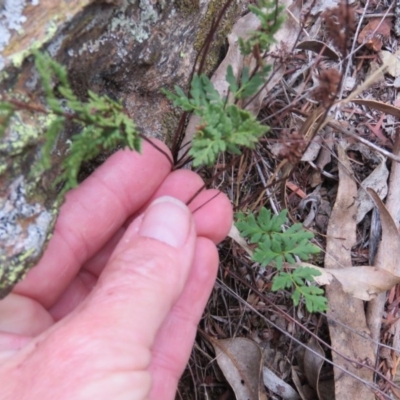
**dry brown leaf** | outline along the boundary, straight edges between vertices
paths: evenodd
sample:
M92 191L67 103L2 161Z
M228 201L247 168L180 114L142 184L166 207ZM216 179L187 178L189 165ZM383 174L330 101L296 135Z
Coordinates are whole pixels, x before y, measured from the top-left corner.
M324 362L325 354L323 350L318 341L312 336L307 343L307 346L304 353L304 372L306 376L307 380L310 385L317 393L319 398L321 398L319 392L319 378L322 366Z
M284 400L300 400L300 396L290 385L285 382L274 373L267 367L263 367L263 380L264 384L269 390L278 395Z
M293 367L293 365L291 369L292 373L292 380L302 400L311 400L315 399L315 393L313 389L307 384L303 384L296 370L299 367Z
M339 61L339 55L331 48L326 44L323 42L316 40L307 40L300 43L295 47L298 49L309 50L321 55L324 56L328 57L334 61Z
M389 64L387 59L378 69L373 71L370 75L368 75L365 81L361 84L346 98L342 100L337 102L336 104L346 104L353 101L365 90L369 88L371 85L375 84L380 81L382 74L388 70L388 66Z
M263 362L263 354L259 346L254 341L244 338L235 338L223 340L212 340L211 343L213 345L218 365L234 392L237 400L266 400L265 389L261 378L261 374Z
M400 254L400 236L395 222L377 193L372 188L366 188L367 192L372 198L375 204L378 208L382 225L382 238L379 249L377 259L379 262L374 266L366 266L352 267L350 262L341 261L342 268L321 268L305 263L300 264L316 269L321 272L320 276L315 277L315 281L320 285L330 285L334 282L333 277L341 284L341 289L348 294L358 299L369 301L373 300L380 294L385 292L393 287L400 282L400 266L398 262L398 254ZM329 236L328 243L334 239ZM340 237L339 232L336 237ZM341 232L342 235L347 232Z
M400 196L400 163L394 162L391 167L389 183L389 190L386 201L386 207L390 214L396 222L400 220L400 204L399 200ZM381 327L382 317L386 301L386 294L383 293L367 305L367 315L368 325L371 330L372 338L378 343L381 337ZM379 249L375 258L375 266L380 267L386 264L386 258L391 257L392 258L399 255L387 254ZM393 155L400 156L400 137L398 133L395 137L393 149ZM393 345L396 349L396 343L399 343L399 339L394 334Z
M381 18L371 18L366 26L363 28L358 37L358 44L365 44L368 49L375 51L380 51L384 42L390 37L390 32L392 25L391 18L386 18L382 20Z
M303 365L304 370L307 380L310 385L317 393L319 400L334 400L333 380L320 380L320 374L323 364L324 364L325 354L321 346L317 340L313 337L311 337L307 344L304 352Z
M316 187L323 182L321 171L324 171L325 166L330 163L332 159L334 139L332 128L328 126L323 134L324 143L325 143L321 150L315 163L317 167L312 173L309 181L312 188Z
M373 266L347 267L352 264L341 262L342 268L334 269L324 269L309 265L310 267L318 269L322 274L314 280L319 284L325 284L329 285L333 282L331 276L334 276L340 283L343 291L358 299L369 301L375 298L380 294L390 289L400 282L400 266L398 262L398 254L400 254L400 235L397 229L395 222L376 192L370 188L366 190L372 198L379 210L382 226L382 238L378 252L385 257L379 263L379 265ZM378 256L377 260L381 260Z
M329 285L335 282L339 282L343 291L360 300L369 301L373 300L377 295L390 289L396 284L400 282L400 279L394 275L382 269L372 266L356 266L358 267L349 266L338 269L328 269L319 267L312 264L302 262L298 266L306 266L317 270L322 274L314 278L314 281L320 286Z
M342 358L339 354L346 356L350 359L356 357L360 360L368 360L374 365L375 355L369 337L369 332L366 322L363 302L344 292L341 285L335 281L325 288L328 301L328 322L332 346L337 352L332 353L332 360L334 364L335 393L336 399L353 399L374 400L374 395L365 385L358 380L344 373L342 369L346 370L359 377L366 382L373 382L373 373L369 370L357 367L350 362ZM339 270L346 266L351 265L351 250L356 241L356 224L355 220L357 211L354 199L357 193L357 187L352 175L352 166L340 142L337 147L339 160L339 185L337 195L328 226L325 265L329 272Z
M386 114L389 114L394 116L398 118L400 118L400 108L381 102L373 100L365 99L354 99L351 101L357 104L364 105L382 112ZM399 71L400 73L400 68Z
M333 271L329 271L341 284L344 291L358 299L369 301L375 298L377 295L390 289L395 285L400 282L400 278L382 269L371 266L361 266L357 267L349 267Z
M394 162L392 165L390 172L389 185L389 191L386 200L386 207L395 221L400 221L400 204L399 200L400 196L400 163ZM381 333L382 317L386 302L386 293L383 293L372 301L368 303L367 312L368 326L370 327L373 339L378 343L381 338ZM379 249L375 259L375 265L380 266L387 264L386 258L398 258L398 251L394 254L387 254ZM396 327L393 338L393 344L394 348L399 348L400 339L399 328L399 324L395 323ZM396 156L400 156L400 137L397 132L393 148L393 152Z
M252 32L257 30L260 26L260 21L253 13L249 13L238 20L234 26L232 31L228 36L228 42L229 46L228 51L224 59L218 67L211 79L216 90L223 96L227 94L229 85L226 80L226 74L227 68L230 64L232 67L234 76L238 79L241 74L243 68L244 58L239 49L239 38L246 40Z

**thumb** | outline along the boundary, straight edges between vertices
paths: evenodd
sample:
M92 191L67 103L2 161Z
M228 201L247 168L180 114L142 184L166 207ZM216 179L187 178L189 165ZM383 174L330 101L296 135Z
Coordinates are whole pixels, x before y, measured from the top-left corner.
M154 201L141 217L137 218L127 230L99 279L97 286L85 303L82 313L89 311L88 318L98 321L97 329L113 330L113 341L125 343L127 349L137 346L150 349L159 328L183 290L192 264L196 238L195 227L191 213L185 204L167 195Z

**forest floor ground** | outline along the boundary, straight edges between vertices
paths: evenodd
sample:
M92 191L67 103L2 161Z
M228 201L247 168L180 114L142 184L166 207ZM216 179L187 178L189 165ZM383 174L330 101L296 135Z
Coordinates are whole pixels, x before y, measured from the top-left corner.
M228 195L236 212L250 210L256 213L263 205L277 213L287 207L291 221L300 222L315 234L314 242L321 248L321 253L309 261L316 266L335 268L395 265L397 238L380 235L379 210L365 194L365 188L370 187L387 200L387 206L397 225L396 200L388 204L390 197L396 198L400 183L395 158L399 156L400 70L395 2L387 0L356 1L349 5L354 15L354 31L343 29L347 39L347 48L337 48L323 18L327 9L338 5L332 0L305 3L300 11L300 33L294 47L279 47L271 57L276 61L273 73L278 77L262 101L259 117L271 130L253 151L247 150L240 156L221 156L214 167L199 171L209 186L218 188ZM343 291L343 282L327 287L328 313L309 313L304 302L294 307L290 290L273 292L271 286L276 270L273 265L263 268L252 260L248 249L228 237L220 246L220 268L215 286L200 324L197 337L188 366L180 382L177 399L233 399L244 400L240 385L250 390L248 399L365 399L351 392L367 389L369 398L388 399L400 398L400 375L397 368L400 360L400 286L395 283L383 294L383 305L380 309ZM349 285L370 293L376 289L372 280L360 269L344 278ZM334 100L344 100L330 109L321 125L318 111L325 98L329 100L335 79L342 83ZM283 180L282 159L290 160L291 168ZM292 25L285 23L283 36L297 35ZM374 357L365 356L362 349L369 346ZM315 124L319 124L318 132L310 133ZM356 101L343 101L351 95ZM289 12L286 19L297 18ZM387 70L379 70L384 63Z

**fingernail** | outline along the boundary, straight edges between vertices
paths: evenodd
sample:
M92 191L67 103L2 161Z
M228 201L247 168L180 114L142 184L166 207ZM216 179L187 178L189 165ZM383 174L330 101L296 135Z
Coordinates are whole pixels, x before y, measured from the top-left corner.
M186 240L190 230L191 218L190 212L186 205L180 201L170 196L163 196L152 202L145 212L139 231L140 236L156 239L173 247L178 248L182 247Z

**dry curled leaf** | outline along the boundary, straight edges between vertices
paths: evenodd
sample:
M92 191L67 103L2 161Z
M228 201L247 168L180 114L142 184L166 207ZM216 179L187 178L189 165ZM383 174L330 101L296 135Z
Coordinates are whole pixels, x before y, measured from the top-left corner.
M300 396L298 394L290 385L285 382L267 367L263 367L263 380L264 384L268 389L277 394L284 400L300 400Z
M358 37L358 44L365 44L368 49L375 51L380 51L385 41L389 39L390 35L390 31L392 27L392 23L390 18L386 18L382 20L381 18L371 18L366 26L363 28Z
M329 379L330 380L321 380L320 377L321 370L324 363L325 357L324 351L318 341L313 337L308 340L304 355L303 361L304 365L304 370L307 380L310 385L317 393L319 400L327 400L334 399L333 380Z
M377 101L368 99L355 99L351 101L357 104L368 106L368 107L373 108L386 114L388 114L392 115L397 118L400 118L400 108L392 105Z
M374 374L369 370L359 369L341 356L352 358L356 354L361 359L374 360L374 354L371 343L368 339L368 329L364 312L364 305L362 301L352 298L336 281L331 284L326 287L326 296L328 300L328 323L332 346L338 353L332 353L332 360L334 364L335 393L336 399L355 399L372 400L376 397L360 380L371 382ZM351 249L356 243L356 224L355 220L357 211L354 199L357 193L357 186L352 174L352 166L345 150L346 143L342 141L337 145L338 157L339 187L328 225L325 264L325 268L332 273L339 273L352 262ZM340 367L361 378L359 381L348 375L344 374ZM354 332L362 332L366 335L362 337ZM357 267L353 267L351 272L358 272ZM357 274L357 278L352 278L356 283L359 278Z
M235 394L237 400L266 400L264 387L261 378L261 374L263 362L263 354L259 346L255 342L245 338L235 338L223 340L212 340L211 342L215 351L217 362L226 379L231 386Z
M312 39L313 40L306 40L300 43L295 48L300 49L312 51L315 53L320 54L329 58L333 60L334 61L339 61L339 55L331 48L325 43L324 42Z

